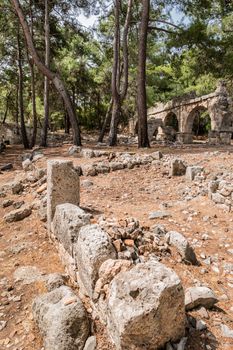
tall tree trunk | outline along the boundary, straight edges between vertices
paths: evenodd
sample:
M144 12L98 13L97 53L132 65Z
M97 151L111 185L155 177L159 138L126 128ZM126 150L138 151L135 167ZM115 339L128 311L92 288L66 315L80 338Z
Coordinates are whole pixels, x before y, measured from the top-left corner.
M32 136L30 144L30 148L32 148L35 146L37 134L37 120L36 101L35 81L35 79L34 64L32 60L30 60L30 58L28 54L27 53L30 70L31 76L31 80L32 100L32 109L33 125L33 129ZM33 39L33 22L34 22L32 10L32 1L30 0L29 4L30 8L31 29L31 34Z
M6 100L6 107L4 115L2 122L2 124L4 124L6 120L8 113L9 105L9 101L11 94L11 92L7 95Z
M44 79L44 122L41 139L41 146L46 147L47 145L47 138L49 123L49 80L47 76L45 76ZM49 13L49 7L48 0L44 0L45 10L45 19L44 23L45 35L45 65L49 70L50 62L50 34Z
M81 144L81 138L79 126L77 119L76 112L71 100L70 96L59 74L53 72L45 66L45 65L41 60L35 48L30 32L28 25L25 19L20 5L18 0L11 0L12 3L19 18L21 25L23 29L29 51L32 57L34 62L37 66L39 71L44 75L48 77L48 79L52 81L56 89L61 96L63 100L68 114L70 119L73 131L73 140L74 144L80 146Z
M139 41L138 60L138 64L137 87L137 102L138 124L138 147L150 147L149 143L147 125L147 107L146 84L146 66L147 44L147 39L149 19L150 7L150 0L142 0L142 8L141 21L139 33Z
M31 136L30 148L32 148L35 146L37 134L37 116L36 105L36 101L35 82L35 78L34 67L33 62L31 62L29 57L28 56L31 76L31 83L32 97L31 95L32 103L32 109L33 125L32 138Z
M102 127L102 128L99 135L98 142L101 143L103 142L104 137L107 127L110 122L111 118L111 115L113 103L112 98L111 100L108 107L105 117Z
M70 122L66 112L65 110L64 117L65 131L66 134L69 134L70 132Z
M20 39L20 30L18 26L17 39L17 50L18 56L17 54L18 66L18 72L19 92L19 99L18 104L19 102L20 123L21 135L23 144L25 149L29 148L29 144L27 134L24 117L24 110L23 91L23 78L22 59L22 53Z
M123 44L122 42L123 48L123 59L124 77L124 81L122 90L121 95L121 101L122 103L127 94L128 89L129 65L128 43L128 36L130 24L132 10L133 0L128 0L128 5L126 17L124 26L123 35Z
M19 102L18 104L19 100L19 81L17 81L16 92L16 109L15 114L16 112L15 116L16 130L17 135L19 135Z
M115 22L114 39L114 43L113 47L114 51L113 56L113 60L112 83L112 102L113 100L112 114L110 127L109 138L109 146L113 146L117 144L117 128L120 115L120 105L119 82L119 75L120 77L119 69L119 61L120 39L120 0L115 0Z
M121 92L121 74L122 76L120 57L120 51L121 47L120 42L120 23L119 19L120 15L120 1L116 0L115 9L115 22L114 45L113 72L112 77L112 104L113 102L112 111L112 115L110 128L109 139L109 145L113 146L117 144L117 129L119 121L121 111L121 107L124 100L126 96L128 88L128 35L130 23L132 8L133 0L128 0L128 4L126 17L124 26L122 43L123 47L123 64L122 64L124 75L124 79L123 86Z

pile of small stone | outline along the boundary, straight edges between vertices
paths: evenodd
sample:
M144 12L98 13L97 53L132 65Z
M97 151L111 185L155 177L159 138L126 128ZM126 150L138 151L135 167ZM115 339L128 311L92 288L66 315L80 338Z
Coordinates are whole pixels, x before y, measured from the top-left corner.
M216 204L220 207L228 212L232 211L233 205L233 175L229 173L225 174L221 175L223 176L216 177L216 179L211 181L208 186L208 194L210 199Z
M97 223L105 230L111 238L113 244L117 252L119 259L125 259L134 261L136 263L143 261L150 256L153 255L159 260L160 260L162 254L169 254L169 249L167 244L164 240L165 235L167 231L165 229L162 225L156 225L153 229L149 230L149 228L140 226L139 221L134 218L127 218L124 220L117 221L116 219L106 219L102 216Z

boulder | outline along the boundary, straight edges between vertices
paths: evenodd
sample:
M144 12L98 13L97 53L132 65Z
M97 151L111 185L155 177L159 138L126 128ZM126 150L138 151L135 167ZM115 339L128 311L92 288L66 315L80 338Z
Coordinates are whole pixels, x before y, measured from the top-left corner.
M82 157L86 158L87 159L95 157L95 154L93 150L91 149L82 149L81 153Z
M150 155L153 159L154 160L158 160L162 159L163 155L160 151L157 151L150 154Z
M197 259L195 253L193 249L190 245L188 241L181 233L175 231L171 231L167 233L166 236L167 243L177 248L177 249L179 253L185 261L189 262L194 265L197 264Z
M82 172L84 176L96 176L98 174L95 166L93 165L84 165L82 168Z
M107 325L108 331L116 345L116 349L132 349L139 350L144 348L148 350L155 350L165 346L167 342L179 340L184 334L185 328L185 317L184 294L183 288L180 280L175 272L154 260L150 260L145 263L138 264L130 270L125 272L120 272L112 281L109 288L109 293L106 301L107 305Z
M5 221L9 223L23 220L25 218L31 215L32 211L31 208L27 207L22 207L22 208L15 210L14 210L10 212L4 216Z
M11 187L13 195L14 194L18 194L22 193L24 188L21 182L19 181L15 181L12 185Z
M196 176L200 174L203 170L203 167L197 166L188 166L186 170L186 179L192 181L194 180Z
M71 146L68 150L68 155L71 156L77 155L81 153L81 149L82 150L80 146L72 145L74 146Z
M89 331L90 331L88 319L83 305L81 301L73 292L70 287L62 286L48 293L38 297L34 300L32 308L34 318L40 330L44 337L44 344L45 350L82 350L89 335Z
M108 173L110 172L110 168L108 164L104 163L98 163L96 166L96 170L98 174L103 174Z
M120 162L112 162L111 161L110 166L111 171L115 171L124 169L124 164Z
M85 291L88 295L88 296L92 297L96 282L99 276L99 269L102 263L108 259L116 259L116 252L112 244L108 235L97 225L88 225L81 228L79 232L78 240L76 244L74 244L74 254L76 258L77 264L79 270L78 277L81 281L81 283L85 289Z
M90 224L90 214L85 213L85 211L75 205L68 203L64 203L66 204L61 204L57 206L53 220L53 233L56 238L63 246L67 250L72 257L73 255L73 243L77 242L79 233L82 226Z
M185 292L185 306L186 310L190 310L200 306L205 308L208 309L212 308L218 301L218 300L214 293L210 288L206 287L190 287L192 288L188 288Z
M2 207L5 208L10 206L15 202L13 200L7 199L2 202Z
M185 175L186 171L186 166L182 160L178 159L175 159L171 161L170 168L170 176L180 176Z

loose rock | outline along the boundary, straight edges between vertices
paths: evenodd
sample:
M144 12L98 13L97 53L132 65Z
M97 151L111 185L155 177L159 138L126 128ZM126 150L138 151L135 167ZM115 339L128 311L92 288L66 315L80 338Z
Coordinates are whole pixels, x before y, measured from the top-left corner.
M211 309L218 301L218 300L214 293L210 288L206 287L190 287L192 288L188 288L185 292L185 306L186 310L191 310L200 306L202 306L206 308L207 309Z

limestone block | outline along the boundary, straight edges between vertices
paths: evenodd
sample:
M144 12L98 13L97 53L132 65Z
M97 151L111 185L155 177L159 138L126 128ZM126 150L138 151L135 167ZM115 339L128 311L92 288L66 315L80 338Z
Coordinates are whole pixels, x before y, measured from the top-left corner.
M74 204L67 203L61 204L57 206L53 220L53 234L68 252L73 257L73 243L77 241L79 232L81 227L85 225L90 224L90 214L84 213L86 212Z
M188 288L185 292L185 304L186 310L190 310L197 307L202 306L208 309L212 308L218 301L218 300L214 293L210 288L206 287L190 287L192 288Z
M83 157L87 159L95 157L95 154L93 150L91 149L82 149L81 154Z
M192 181L194 180L196 176L200 174L203 170L203 167L197 166L188 166L186 170L186 179Z
M79 180L79 176L73 167L72 161L56 160L49 160L47 168L47 209L48 231L50 232L51 225L55 212L56 206L60 204L66 203L70 203L75 205L79 205L80 197L79 189L80 187Z
M83 227L82 227L79 233L78 240L76 244L74 244L74 254L76 259L79 272L79 277L89 296L92 297L96 282L99 276L99 269L101 265L105 260L110 259L116 259L116 252L112 244L108 235L97 225L88 225Z
M170 176L180 176L185 175L186 169L186 167L182 160L178 159L175 159L171 161L170 168Z
M109 288L109 294L107 298L107 325L108 331L114 342L117 350L124 350L129 349L140 350L144 348L148 350L155 350L164 346L169 341L177 341L184 335L185 325L185 317L184 294L183 288L179 279L175 272L154 260L149 260L148 262L139 264L128 271L119 273L112 281Z
M26 206L23 207L10 212L4 216L5 221L9 223L23 220L25 218L31 215L32 211L30 207Z
M216 192L217 193L212 193L212 197L211 197L213 201L217 204L224 204L225 202L225 200L224 195L223 197L220 193Z
M195 253L193 249L190 245L188 241L181 233L175 231L171 231L166 234L166 239L168 243L169 244L177 248L178 251L184 260L189 262L193 264L197 264L197 261Z
M89 324L85 309L81 301L73 292L69 287L62 286L54 290L35 299L32 306L34 319L37 323L40 330L44 337L44 346L45 350L82 350L89 335Z

